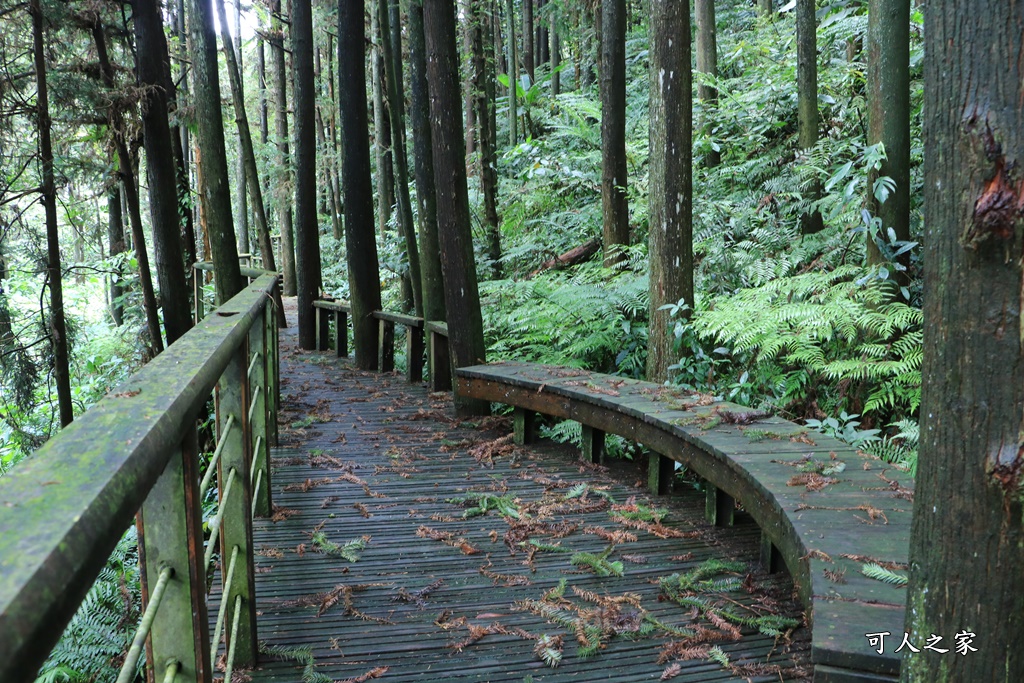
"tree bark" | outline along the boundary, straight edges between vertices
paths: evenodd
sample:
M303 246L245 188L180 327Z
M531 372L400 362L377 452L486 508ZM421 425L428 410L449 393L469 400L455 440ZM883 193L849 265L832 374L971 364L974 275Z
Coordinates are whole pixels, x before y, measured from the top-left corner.
M198 261L194 203L192 197L192 187L190 171L190 136L188 126L173 122L171 130L177 137L174 143L176 158L179 217L181 221L186 273L186 281L190 298L193 291L193 280L197 275L192 266ZM176 114L180 111L179 104L183 107L187 104L189 93L184 0L175 0L175 19L173 28L179 42L179 50L176 57L180 65L180 93L172 77L169 63L166 72L168 98L172 99L171 106Z
M534 31L533 8L533 0L523 0L522 5L522 17L523 63L525 72L529 76L529 80L531 85L535 82L535 52Z
M627 181L627 170L625 146L625 112L626 108L625 53L626 15L625 0L603 0L602 15L602 58L600 80L602 111L602 184L603 238L605 265L610 266L622 259L616 245L629 245L629 219L626 189Z
M898 241L910 241L910 88L909 65L910 53L909 38L910 4L900 0L870 0L867 44L868 145L883 143L887 157L879 170L869 173L867 198L870 212L882 220L879 238L888 245L887 229L892 228ZM877 201L873 188L878 176L889 176L896 186L884 202ZM869 263L880 264L887 261L869 231L867 242ZM905 268L910 259L904 258L902 264ZM906 282L905 274L900 279Z
M107 197L108 211L108 223L107 230L109 254L112 259L126 250L122 209L119 182L108 189ZM120 299L125 291L121 283L123 276L122 268L118 268L118 273L111 276L109 291L110 301L110 314L115 326L121 326L123 322L123 304Z
M508 25L507 43L509 54L509 69L508 73L509 85L508 89L510 145L514 147L518 144L518 136L517 125L518 121L517 86L519 79L519 68L518 64L513 0L505 0Z
M409 276L415 313L421 317L423 313L421 271L412 212L409 185L409 174L405 143L406 137L401 46L400 12L397 0L381 0L380 21L382 39L382 48L385 64L385 80L387 88L391 121L393 161L395 172L395 186L399 215L399 225L409 266Z
M808 150L814 147L818 139L818 105L816 32L817 28L815 0L796 0L797 62L799 138L798 143L800 150ZM801 215L801 231L805 234L815 233L823 229L823 221L820 212L813 211ZM820 182L814 179L806 192L806 198L812 201L818 199L821 194Z
M424 16L430 101L441 258L444 273L446 306L449 316L449 341L455 368L486 362L486 352L475 266L470 222L463 132L461 128L461 117L451 116L450 112L457 111L460 103L454 0L424 0ZM485 414L489 412L489 403L462 398L456 395L456 410L463 414Z
M190 24L194 101L199 146L203 154L203 168L201 193L215 274L214 280L218 305L224 303L242 290L245 284L240 273L231 212L231 198L224 138L215 33L212 6L203 0L190 0Z
M496 165L497 161L493 132L491 128L493 122L491 109L494 92L494 79L490 32L490 22L482 5L482 0L471 0L469 20L472 26L473 98L479 130L481 176L480 184L483 197L485 230L492 277L499 280L502 276L501 259L500 225L496 203L496 197L498 181Z
M142 93L142 120L149 188L151 226L153 238L155 268L160 288L160 298L168 346L185 334L193 326L188 297L182 294L188 291L181 245L178 209L178 175L174 158L171 128L169 124L165 72L169 58L161 11L157 0L136 0L133 17L136 45L136 74Z
M144 231L142 223L138 188L135 181L134 164L124 137L124 126L122 113L116 106L112 106L108 114L118 160L120 179L128 212L133 244L138 265L148 332L150 339L150 345L154 355L163 350L163 342L160 330L159 315L151 274ZM98 22L93 24L92 31L103 81L105 86L109 89L115 88L114 73L107 53L105 32Z
M249 211L246 193L247 185L246 176L248 171L246 159L240 149L236 167L237 221L237 247L240 254L251 254L249 230ZM234 19L235 29L233 54L237 63L236 73L241 73L243 68L241 42L241 23L240 0L234 0ZM222 19L221 23L222 33L227 33L227 28L222 14ZM238 83L239 94L243 94L243 81L239 78ZM224 41L225 55L229 52L229 41ZM234 80L229 78L233 92ZM223 4L224 0L218 0Z
M373 215L373 197L370 173L365 66L364 2L351 0L338 0L338 26L339 102L343 160L342 183L345 211L346 254L352 311L353 336L356 368L375 371L378 367L378 324L372 313L381 308L380 278Z
M293 64L296 146L295 155L295 232L297 263L298 341L301 349L315 349L317 334L313 301L317 299L321 288L321 272L317 210L316 141L316 89L314 76L312 7L311 0L292 0L291 29Z
M695 5L697 52L697 71L713 79L717 78L717 41L716 37L715 0L695 0ZM703 82L698 87L698 94L702 104L703 132L708 138L708 147L704 157L705 167L712 168L718 166L721 160L720 152L712 147L713 141L712 129L717 107L718 92L714 86Z
M650 47L650 136L649 255L650 262L649 329L647 376L648 381L662 382L668 379L668 366L678 360L674 351L673 320L663 306L684 300L692 308L694 300L692 234L692 84L690 67L689 12L687 5L673 0L651 0Z
M1019 57L1024 51L1024 4L1002 0L953 1L929 4L925 17L924 190L926 237L924 244L924 350L920 444L910 548L910 583L907 594L906 629L918 642L930 634L941 635L945 656L926 651L903 659L902 681L937 681L1024 681L1024 649L1019 638L1024 629L1024 506L1022 502L1024 467L1024 368L1021 299L1024 283L1020 258L1022 244L1020 164L1024 157L1024 73ZM977 652L953 649L964 632Z
M390 146L391 134L390 124L384 96L384 62L380 47L380 27L377 6L387 0L370 0L371 22L371 38L373 45L370 58L371 64L371 83L373 96L374 130L373 136L376 165L376 173L378 204L377 218L379 231L382 239L386 234L394 202L393 169Z
M430 105L426 67L426 54L423 17L423 0L411 0L409 6L409 19L408 32L409 38L411 105L410 115L413 132L415 168L420 227L421 276L423 293L424 318L431 321L442 321L447 319L444 296L444 283L440 259L431 126L430 121Z
M57 391L59 419L62 427L69 425L74 418L70 380L69 349L64 311L59 236L56 206L56 193L54 177L54 160L51 141L51 120L49 110L44 33L44 18L40 0L31 0L29 5L33 26L33 48L37 87L37 97L36 108L41 170L41 192L44 208L47 239L47 282L50 293L49 330L50 344L53 355L53 371Z
M284 44L284 29L281 0L271 0L273 69L275 104L275 125L277 141L277 185L275 195L278 211L278 226L280 231L281 265L283 273L283 295L288 296L295 296L297 292L293 219L293 184L289 136L286 63Z
M558 24L559 10L557 4L552 3L550 13L549 42L549 47L551 70L551 93L553 98L557 98L561 91L561 75L559 70L561 63L561 43L558 31Z
M774 12L774 0L758 0L758 7L759 13L762 16L770 17Z

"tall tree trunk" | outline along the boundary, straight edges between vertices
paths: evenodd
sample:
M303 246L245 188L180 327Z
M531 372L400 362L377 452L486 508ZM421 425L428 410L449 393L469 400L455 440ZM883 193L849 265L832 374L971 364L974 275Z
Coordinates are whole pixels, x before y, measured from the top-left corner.
M548 25L545 21L544 13L545 15L548 4L547 0L537 0L537 11L538 15L536 23L537 28L536 37L537 66L548 63L550 59Z
M343 236L343 228L342 219L344 207L341 196L340 181L340 163L337 126L337 113L338 109L336 84L334 78L334 64L336 52L334 47L332 34L328 33L328 79L330 115L329 120L330 136L331 182L336 214L332 223L335 239L340 240Z
M760 15L769 17L773 15L774 11L774 0L757 0L758 10Z
M697 44L697 71L706 75L713 79L718 76L717 61L717 45L714 0L695 0L695 12L697 28L696 36ZM719 165L721 160L719 151L710 146L714 143L712 135L713 122L716 118L718 91L713 85L702 82L698 87L698 94L702 104L704 133L708 138L708 147L704 157L705 166L712 168Z
M466 56L467 68L464 69L463 80L464 113L465 121L464 126L467 161L467 167L470 168L470 158L476 154L476 142L475 138L477 125L476 119L474 87L474 75L472 66L474 23L475 10L474 6L474 0L460 0L456 6L462 5L459 13L463 19L461 23L463 46L462 54Z
M377 11L378 4L387 0L371 0L371 38L374 46L371 51L371 85L373 94L374 136L378 206L378 227L381 237L385 236L391 215L391 210L394 203L393 170L390 147L390 123L384 97L384 61L380 49L380 34L379 15Z
M535 51L534 32L533 9L533 0L523 0L522 5L522 56L524 69L529 78L531 86L535 81Z
M799 136L798 143L800 150L808 150L814 147L818 139L818 102L816 33L817 29L815 0L796 0L797 63ZM815 233L823 229L823 220L820 212L815 210L801 215L801 231L805 234ZM806 192L806 199L813 201L821 197L821 186L819 180L813 180Z
M109 250L109 254L112 259L126 250L122 209L119 182L110 187L107 194L108 214L108 222L107 231ZM124 290L122 282L124 275L120 266L117 273L111 276L109 291L110 301L110 313L115 326L123 325L123 314L124 308L121 300Z
M1024 468L1024 353L1020 299L1024 286L1020 256L1022 243L1020 164L1024 157L1024 4L999 0L953 1L929 4L925 17L925 157L924 348L921 438L910 545L910 584L907 591L906 630L923 641L927 634L941 635L949 654L912 654L903 659L902 680L947 683L958 681L1014 682L1024 680L1024 591L1024 505L1022 499ZM955 649L961 642L979 651Z
M346 254L352 311L353 336L356 368L373 371L378 368L378 322L371 314L381 308L380 278L373 217L373 199L370 169L365 71L364 3L351 0L338 0L338 43L339 103L343 158L342 181L345 212Z
M311 0L292 0L291 30L293 63L296 142L295 163L295 194L296 198L295 229L297 262L298 338L300 349L315 349L317 335L313 303L318 297L321 286L321 272L317 210L316 143L316 89L314 76L312 6Z
M497 161L491 117L494 79L490 33L491 24L482 5L482 0L471 0L469 19L472 27L473 94L476 117L479 127L481 176L480 181L483 197L485 229L493 279L502 278L500 232L499 218L497 214L496 197L498 180L496 167Z
M395 185L399 215L399 226L409 265L409 282L411 287L414 308L417 316L423 315L421 271L412 212L409 185L409 174L405 143L406 134L404 104L400 14L398 0L381 0L380 21L382 40L381 44L385 63L385 80L387 88L391 121L393 160L395 172Z
M690 64L690 19L688 6L675 0L651 0L650 37L650 158L649 233L650 281L647 380L662 383L668 378L668 367L678 359L675 353L672 317L661 307L684 300L692 308L694 300L692 234L692 88Z
M136 73L142 93L141 109L149 188L149 202L156 274L160 287L160 297L168 346L185 334L192 326L187 289L180 235L178 208L178 177L168 116L168 99L166 89L166 69L169 59L162 16L157 0L136 0L133 17L136 44Z
M278 224L280 232L281 264L283 272L283 292L285 296L295 296L297 292L293 220L291 157L290 152L287 95L287 78L281 0L271 0L272 26L272 49L274 64L275 122L277 142L277 168L278 180L275 194L278 211Z
M868 204L872 213L882 220L879 239L888 244L887 229L892 228L898 241L910 241L910 117L909 38L910 4L899 0L870 0L867 40L868 145L883 143L887 157L880 169L869 174L868 191ZM896 185L884 201L879 202L873 189L879 176L889 176ZM878 264L887 261L869 231L867 242L869 263ZM903 258L902 264L905 268L910 259Z
M171 131L178 136L174 143L176 158L179 217L182 224L182 238L184 249L187 289L190 297L193 290L193 280L196 274L192 267L198 260L195 226L195 216L190 169L190 137L188 125L173 123ZM180 65L180 96L171 75L169 65L166 73L168 94L172 99L171 106L177 115L179 111L179 99L182 107L186 106L189 95L184 0L175 0L175 11L174 33L178 39L179 49L176 56ZM179 116L174 116L176 122Z
M449 317L449 341L455 366L460 367L486 362L486 354L470 222L463 132L461 128L461 117L448 115L459 108L460 94L458 73L459 61L456 46L455 8L453 0L424 0L424 16L431 115L441 257L444 274L446 306ZM456 394L456 410L463 414L485 414L489 412L489 403L461 398Z
M74 417L70 380L69 351L63 301L62 274L56 204L56 193L54 177L54 160L51 142L51 120L49 111L44 32L44 18L40 0L29 0L33 26L34 63L37 83L37 99L36 108L41 170L41 193L44 207L47 239L47 282L50 293L49 330L50 344L53 355L53 370L57 393L60 424L64 427L71 423Z
M505 0L508 30L507 38L509 67L508 77L509 81L508 95L509 103L509 119L510 145L515 147L518 143L518 134L517 127L518 119L517 86L519 79L519 68L517 54L514 7L513 0Z
M549 47L551 70L551 93L553 98L557 98L561 91L561 75L559 70L561 65L561 43L558 30L559 12L559 6L552 2L550 12L549 43Z
M420 226L421 277L423 294L424 318L433 321L446 320L443 277L441 268L438 232L429 95L426 71L426 54L423 19L423 0L410 0L408 15L411 102L410 115L413 134L415 169Z
M251 253L249 231L249 211L246 193L247 180L246 182L247 166L246 160L240 149L237 161L236 172L237 214L237 247L240 254L246 254ZM235 28L233 53L237 64L237 73L242 73L243 63L241 36L241 21L240 0L234 0L234 20ZM223 33L227 33L226 23L222 15L221 27ZM225 55L229 52L229 41L224 41ZM239 78L238 83L239 92L243 93L243 82ZM235 82L231 80L232 90ZM219 0L222 4L225 0Z
M627 181L627 171L625 141L626 84L625 79L625 45L626 23L625 0L603 0L602 15L602 61L601 65L602 139L602 195L604 260L607 267L622 259L615 246L629 244L629 219L626 189Z
M124 192L125 203L127 207L143 296L143 301L151 347L155 355L164 349L160 328L158 307L152 281L144 231L142 223L139 196L135 176L133 160L124 137L124 128L122 112L113 106L108 115L118 157L119 175ZM98 22L91 26L103 82L108 89L114 89L114 72L108 56L104 31Z
M217 302L221 305L243 289L245 283L240 273L231 212L231 199L223 128L213 9L206 0L190 0L190 29L198 143L203 155L203 166L201 194L214 267Z

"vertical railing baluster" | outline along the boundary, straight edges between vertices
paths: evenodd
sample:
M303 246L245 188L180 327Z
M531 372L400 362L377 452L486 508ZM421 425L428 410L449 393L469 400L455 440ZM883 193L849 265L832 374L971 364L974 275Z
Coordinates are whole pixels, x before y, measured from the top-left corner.
M169 661L179 662L176 680L200 683L209 683L212 677L209 647L209 634L203 561L202 515L198 489L198 468L196 432L189 430L177 453L171 457L166 468L149 494L138 515L140 562L144 568L144 585L154 586L163 567L170 567L174 572L162 599L157 619L153 623L147 647L147 661L154 670L151 680L162 680Z
M264 315L265 326L266 356L266 369L265 374L268 400L265 405L267 409L267 435L268 447L276 447L278 443L278 431L277 420L279 405L279 369L277 316L268 313ZM278 305L276 301L269 301L267 310ZM268 469L269 467L269 449L268 451Z
M266 360L268 353L266 318L270 307L265 307L261 312L258 320L251 326L248 340L250 354L260 356L253 366L252 374L248 378L250 385L252 401L258 403L249 426L250 439L252 446L252 469L250 480L257 483L252 493L255 500L253 509L256 516L269 516L271 511L269 453L269 437L267 421L267 407L271 402L266 379Z
M203 271L194 268L193 275L194 316L194 323L197 324L203 319L204 315L203 288Z
M395 326L394 322L389 320L379 320L379 371L383 373L394 371L394 348Z
M336 334L336 351L338 357L348 357L348 315L346 311L339 310L335 312Z
M407 329L406 351L407 359L407 380L411 383L417 383L422 381L423 375L424 353L424 328L409 325Z
M227 616L229 624L234 618L235 597L241 595L241 615L238 635L239 641L235 646L238 658L237 665L243 667L255 664L257 652L257 636L253 555L252 548L250 468L252 464L249 435L247 370L249 365L248 344L244 342L234 354L218 384L219 408L219 420L222 425L229 415L233 415L236 426L242 428L229 430L219 463L219 478L221 494L221 510L220 551L222 571L227 571L225 564L235 546L239 548L239 560L236 564L229 595L222 595L221 600L230 600ZM223 498L226 478L233 469L236 473L230 497Z

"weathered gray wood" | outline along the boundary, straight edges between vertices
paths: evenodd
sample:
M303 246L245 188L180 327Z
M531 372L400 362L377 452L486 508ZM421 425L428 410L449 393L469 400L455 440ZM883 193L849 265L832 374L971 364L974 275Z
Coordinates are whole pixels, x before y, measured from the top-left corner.
M529 444L534 442L535 438L535 424L536 412L516 406L513 410L514 428L514 442L519 445Z
M767 534L762 531L761 539L760 558L761 563L767 573L775 573L781 570L783 566L783 562L778 549Z
M198 469L196 435L193 428L186 435L147 497L138 516L140 560L144 567L144 585L153 586L164 567L170 567L174 572L161 601L157 618L151 629L147 657L150 667L174 659L180 663L179 678L188 681L207 682L211 680L209 625L206 605L205 572L202 566L202 513L198 496ZM160 679L162 672L157 665L156 679Z
M385 320L402 325L409 328L424 329L424 318L386 311L375 311L372 316L379 320Z
M104 398L0 481L0 681L32 680L132 519L194 423L231 356L242 345L274 285L274 277L261 277L143 368L108 397Z
M379 368L380 372L392 372L394 368L395 323L390 320L379 319L380 331L378 337L378 346Z
M251 492L255 500L253 511L256 516L268 516L272 513L271 492L271 473L269 465L270 431L268 421L268 407L274 399L270 394L270 387L267 381L266 360L269 350L265 321L261 319L251 327L248 341L250 357L258 353L259 357L253 367L253 371L248 378L251 401L258 402L248 429L252 452L251 480L254 486L259 486Z
M582 424L582 439L581 456L583 460L596 464L604 463L605 454L605 432L590 426L586 424Z
M675 461L655 451L651 451L648 457L648 488L653 494L660 495L664 495L670 492L674 471Z
M453 386L452 379L451 359L447 335L447 326L429 321L426 326L429 333L429 370L432 392L451 391Z
M237 545L239 551L229 594L221 597L229 603L225 623L233 624L235 597L240 595L242 613L239 623L235 665L239 668L254 665L258 652L251 517L251 496L250 469L252 465L248 412L247 354L244 345L233 356L218 384L218 439L225 439L221 457L218 463L218 488L222 518L220 532L220 559L223 573L228 571L228 559ZM234 427L223 433L229 415L234 416ZM225 493L229 488L229 478L234 478L230 483L230 494L225 500ZM231 628L226 628L225 634L230 641Z

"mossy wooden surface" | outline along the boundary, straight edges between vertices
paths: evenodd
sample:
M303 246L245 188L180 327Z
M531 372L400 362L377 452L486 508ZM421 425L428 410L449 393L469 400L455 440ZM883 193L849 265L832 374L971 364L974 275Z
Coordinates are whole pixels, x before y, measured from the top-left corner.
M708 501L709 520L728 521L728 506L719 504L734 498L762 527L769 554L773 547L791 573L813 624L813 660L835 679L842 671L884 678L899 672L900 658L890 651L880 655L870 648L865 633L881 630L903 633L904 591L860 575L861 560L848 559L845 555L903 564L907 561L913 483L909 476L839 441L775 417L760 415L751 409L636 380L538 364L496 363L458 370L459 391L473 397L525 407L543 414L574 419L593 428L631 438L687 466L706 480L716 495Z

